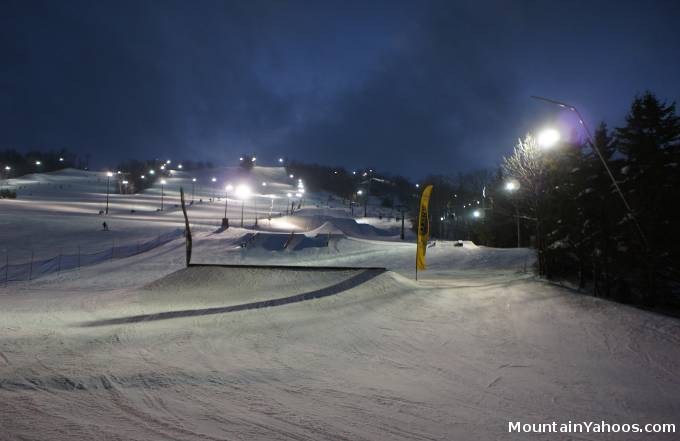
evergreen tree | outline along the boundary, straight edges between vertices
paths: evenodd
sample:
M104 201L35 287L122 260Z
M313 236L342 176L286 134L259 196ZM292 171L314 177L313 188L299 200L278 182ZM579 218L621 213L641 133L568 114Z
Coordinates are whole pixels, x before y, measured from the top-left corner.
M622 186L648 244L638 244L637 249L645 248L644 264L648 267L644 285L645 301L655 303L663 299L657 298L664 288L657 286L657 281L665 284L665 280L678 280L678 255L680 251L680 238L677 227L680 217L680 211L677 206L678 172L678 153L680 149L680 117L676 115L675 103L668 104L661 101L649 91L641 97L636 97L626 118L626 125L616 130L616 147L625 155L625 166L621 168L625 176ZM659 274L664 280L656 280Z

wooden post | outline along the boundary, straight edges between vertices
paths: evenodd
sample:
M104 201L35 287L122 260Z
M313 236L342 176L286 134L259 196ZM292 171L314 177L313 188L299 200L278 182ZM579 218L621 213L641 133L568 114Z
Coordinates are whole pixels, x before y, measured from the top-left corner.
M190 264L192 252L192 238L188 216L185 201L183 189L184 188L180 187L180 191L181 205L184 216L185 222L185 233L186 255L186 266L188 267Z

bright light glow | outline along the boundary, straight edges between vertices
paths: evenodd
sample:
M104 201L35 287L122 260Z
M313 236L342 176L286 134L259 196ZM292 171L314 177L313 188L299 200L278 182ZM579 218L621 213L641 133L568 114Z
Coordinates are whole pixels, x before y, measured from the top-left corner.
M479 218L481 215L481 214L479 210L475 210L473 213L473 215L475 218Z
M225 188L226 191L231 191L233 190L233 186L230 184L228 184Z
M165 165L163 165L159 168L162 170L165 170Z
M62 158L61 156L59 159L59 162L63 162L64 160L63 156Z
M127 185L128 183L128 181L127 180L123 180L122 183L122 184Z
M166 162L166 164L171 164L171 160L168 159Z
M242 161L245 159L242 157L240 157L239 160Z
M549 128L541 131L538 136L537 141L539 146L543 148L550 148L557 144L561 137L559 131Z
M296 193L295 196L299 198L303 195L300 193Z
M141 179L145 179L145 175L141 175Z
M293 179L294 178L294 174L290 174L289 177L289 178Z
M419 188L421 186L419 184L415 184L416 188Z
M182 164L178 164L177 168L180 169L184 168L183 167Z
M444 217L440 217L440 221L444 221Z
M303 189L299 189L300 194L301 193L305 193L305 190Z
M35 165L39 165L37 166L41 165L41 161L35 161Z
M289 198L293 196L292 195L289 191L289 193L287 193L287 197Z
M352 171L352 174L355 175L356 175L356 171Z
M198 180L196 178L192 178L192 182L196 182Z
M505 189L508 191L513 191L518 189L519 188L519 184L515 181L507 181L505 185Z
M212 177L211 180L212 182L216 182L218 180L214 177Z
M284 161L284 159L282 158L280 158L278 159L279 163L283 163Z
M161 185L165 185L166 184L166 180L162 179L161 181Z
M11 167L10 166L6 166L3 168L7 171L10 171L11 169Z
M113 173L111 172L107 172L107 176L110 177L114 176L113 175Z
M251 161L254 162L257 160L256 156L255 158L254 156Z
M251 190L248 186L244 184L241 184L236 187L235 193L238 198L243 200L248 198L251 194Z
M155 173L155 171L154 170L150 170L149 173L149 174L154 175Z
M363 191L362 190L358 190L357 193L357 195L362 195L363 193Z
M262 186L267 186L267 183L266 182L262 182Z
M121 174L121 171L118 171L115 173L120 174Z

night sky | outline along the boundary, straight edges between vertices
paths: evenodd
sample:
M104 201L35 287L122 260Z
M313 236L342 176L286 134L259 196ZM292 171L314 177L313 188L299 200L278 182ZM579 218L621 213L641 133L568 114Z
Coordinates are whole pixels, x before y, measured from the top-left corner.
M680 100L680 1L449 1L445 2L251 1L55 1L2 0L0 10L0 148L43 149L66 147L77 153L90 153L93 166L105 166L127 158L209 159L221 164L237 163L239 154L255 152L265 164L281 156L355 168L366 166L416 177L429 173L452 173L493 166L509 153L517 138L559 116L551 106L528 99L534 93L575 103L592 126L604 119L611 125L620 125L634 95L649 89L668 101Z

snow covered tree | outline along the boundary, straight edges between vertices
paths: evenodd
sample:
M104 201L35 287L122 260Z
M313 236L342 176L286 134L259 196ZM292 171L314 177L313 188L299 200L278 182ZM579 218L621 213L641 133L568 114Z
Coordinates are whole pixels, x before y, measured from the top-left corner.
M517 197L518 211L535 220L535 244L537 251L537 257L539 274L545 275L547 271L545 257L545 245L543 231L544 214L546 206L545 193L547 170L543 163L543 153L533 135L527 134L524 139L518 140L512 155L504 158L502 166L504 175L518 182L518 187L516 191Z

